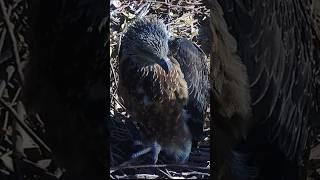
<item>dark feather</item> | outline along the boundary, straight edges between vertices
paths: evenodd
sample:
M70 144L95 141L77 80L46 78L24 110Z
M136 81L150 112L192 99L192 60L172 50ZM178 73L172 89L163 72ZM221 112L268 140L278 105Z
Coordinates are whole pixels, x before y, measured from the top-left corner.
M315 121L319 116L317 97L317 93L314 89L319 86L319 75L315 73L319 70L319 48L316 47L314 39L315 32L313 31L314 27L311 20L311 6L310 1L296 0L292 1L286 0L255 1L245 0L231 0L223 1L217 0L215 6L218 1L224 13L223 17L228 27L228 30L235 39L237 43L237 53L246 69L250 86L250 90L252 114L252 118L255 122L254 128L249 133L248 138L243 144L249 147L249 151L260 152L264 152L256 156L256 161L259 162L258 157L272 155L279 158L269 158L260 164L261 168L268 164L281 164L280 162L291 164L297 167L302 162L310 129L310 122ZM289 177L287 173L292 170L282 172L282 177ZM294 170L291 173L299 174L299 171ZM264 170L272 173L272 168ZM277 174L275 177L280 178L281 174ZM210 19L215 23L218 19ZM212 14L218 14L213 9ZM226 38L223 33L221 39Z
M188 119L188 125L193 136L194 142L199 141L201 136L203 132L203 126L205 113L207 109L208 105L207 98L208 100L208 87L209 89L207 62L206 56L202 50L196 45L189 40L180 38L176 38L169 42L170 52L178 61L187 83L188 84L189 98L186 109L186 113L190 116Z

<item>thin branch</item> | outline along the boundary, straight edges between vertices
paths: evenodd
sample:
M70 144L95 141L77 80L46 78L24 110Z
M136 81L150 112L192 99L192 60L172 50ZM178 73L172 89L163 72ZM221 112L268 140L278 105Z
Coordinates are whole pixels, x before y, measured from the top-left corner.
M122 103L117 99L113 93L111 93L113 99L124 109L126 109L124 105L122 105Z
M25 168L26 172L31 173L32 173L43 176L43 179L50 180L58 180L58 177L55 175L49 172L45 169L41 167L37 164L31 161L26 159L22 159L20 163L24 170Z
M22 83L24 82L24 75L23 75L21 62L18 49L17 46L17 41L15 37L13 29L13 25L10 21L9 17L6 10L5 4L3 0L0 0L0 4L4 19L6 23L9 34L13 44L13 49L15 57L17 67L19 76Z
M0 52L1 54L2 50L4 44L5 38L7 32L8 31L4 28L1 35L0 40ZM1 63L1 59L0 61Z
M211 169L207 167L202 167L189 165L173 164L162 164L158 165L150 164L146 164L148 165L144 165L128 166L124 166L112 167L111 166L110 171L116 171L122 169L128 169L145 168L157 168L168 167L172 167L189 168L203 170L207 170Z
M21 157L23 153L23 149L22 144L23 144L23 140L21 136L21 134L18 127L16 118L14 118L12 122L13 132L12 131L13 143L13 157L12 155L13 160L13 164L15 172L15 176L17 180L21 180L23 179L22 170L19 162L20 162L19 160ZM20 119L21 117L21 112L18 112L17 114Z
M31 129L25 124L23 119L21 119L16 111L6 102L1 98L0 99L0 103L11 112L19 124L32 138L40 147L46 151L46 153L51 154L51 149L35 134L32 129Z
M110 66L112 75L113 75L114 81L117 81L116 76L116 74L111 61L110 62ZM112 76L109 78L111 79Z
M157 169L168 178L171 179L173 179L173 175L172 177L171 174L168 172L166 172L164 171L159 168Z
M190 172L182 172L181 174L184 176L197 175L201 175L210 176L210 174L208 173L206 173L194 171Z
M186 6L174 5L169 3L158 1L156 1L146 0L147 3L154 3L163 4L170 7L174 7L178 8L189 9L189 10L194 9L194 8L193 4L192 6Z
M7 126L9 117L9 113L7 110L5 113L4 123L2 128L4 129L2 130L7 130Z
M13 105L16 101L21 92L21 87L19 87L15 94L15 95L11 102L11 105Z

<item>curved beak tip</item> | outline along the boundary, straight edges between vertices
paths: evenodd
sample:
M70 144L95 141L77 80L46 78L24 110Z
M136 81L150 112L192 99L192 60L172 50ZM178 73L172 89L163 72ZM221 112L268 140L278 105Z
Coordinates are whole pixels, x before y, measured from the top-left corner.
M163 68L167 75L171 70L172 68L171 62L168 60L161 58L163 59L160 59L159 65Z

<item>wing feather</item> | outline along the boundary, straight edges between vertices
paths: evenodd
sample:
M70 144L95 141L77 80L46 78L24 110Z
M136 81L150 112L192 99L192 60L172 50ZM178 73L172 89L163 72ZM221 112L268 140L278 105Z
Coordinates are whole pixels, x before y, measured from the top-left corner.
M266 123L264 127L268 129L268 133L269 139L278 143L282 151L292 158L301 158L301 151L308 135L308 124L309 112L306 107L313 108L311 105L312 97L312 80L314 77L312 70L313 55L310 49L314 49L311 30L311 13L310 9L311 5L308 1L292 0L294 1L284 0L279 1L275 0L266 1L260 0L253 1L247 0L218 0L225 14L224 16L230 31L238 43L238 51L241 58L247 69L250 84L252 101L253 116L259 123Z
M204 115L207 109L208 104L207 100L208 96L208 90L209 86L208 79L208 68L206 55L204 53L199 47L190 41L186 39L181 38L177 38L170 41L169 45L171 53L177 60L180 65L182 73L183 73L188 86L189 96L189 100L186 108L189 115L191 115L191 118L188 122L189 126L194 137L196 140L200 137L203 130Z

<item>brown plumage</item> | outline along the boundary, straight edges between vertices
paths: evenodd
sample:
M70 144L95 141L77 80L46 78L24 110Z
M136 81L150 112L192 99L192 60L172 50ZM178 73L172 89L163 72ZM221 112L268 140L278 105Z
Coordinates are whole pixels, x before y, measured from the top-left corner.
M316 33L312 17L312 8L310 1L296 0L292 1L286 0L255 1L237 0L212 0L210 5L211 11L211 26L213 35L212 62L211 79L214 91L213 93L216 113L215 122L217 150L215 154L217 160L218 178L223 179L294 179L303 176L303 159L311 126L319 117L319 49L315 41ZM231 173L234 177L228 177Z
M158 153L162 150L170 157L177 162L181 163L188 159L192 143L192 135L187 124L189 116L186 106L188 102L189 98L188 86L193 87L193 84L187 84L180 65L182 58L169 51L169 39L167 31L162 21L158 20L139 19L129 26L123 38L121 45L119 73L119 93L132 117L143 124L143 141L146 146L153 146L148 150L153 150L153 161L156 162L158 158ZM197 80L202 76L197 76ZM193 94L191 98L196 98ZM185 69L186 73L190 70Z

